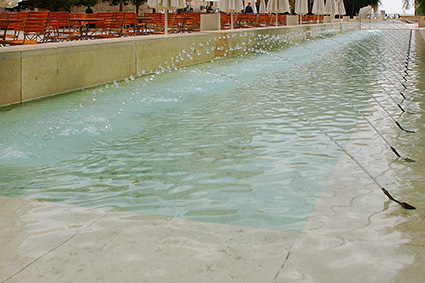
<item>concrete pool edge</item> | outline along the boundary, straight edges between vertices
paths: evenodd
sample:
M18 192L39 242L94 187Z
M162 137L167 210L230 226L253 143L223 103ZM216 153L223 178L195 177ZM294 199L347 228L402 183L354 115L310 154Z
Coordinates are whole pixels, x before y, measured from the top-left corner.
M216 282L220 280L224 282L237 281L251 282L272 281L297 235L292 233L218 224L206 223L163 217L140 215L58 204L0 197L1 208L0 221L1 235L0 242L3 247L0 262L0 282L47 282L104 281L183 282Z
M148 72L157 70L160 65L183 50L194 52L193 44L201 43L212 38L220 38L215 41L214 51L200 56L193 56L193 60L186 60L179 63L178 67L203 62L207 62L217 57L230 56L241 54L244 50L229 50L229 46L240 44L252 48L255 44L255 40L249 41L252 36L260 34L283 34L292 32L322 30L335 30L344 31L360 28L360 22L337 22L339 23L308 25L213 31L188 34L173 34L166 36L144 36L128 38L104 39L85 41L53 43L29 46L15 46L0 49L0 80L8 83L0 85L0 107L20 103L92 86L117 80L122 80L131 76L135 76L144 70ZM228 37L229 34L241 35L246 33L251 36L237 37Z

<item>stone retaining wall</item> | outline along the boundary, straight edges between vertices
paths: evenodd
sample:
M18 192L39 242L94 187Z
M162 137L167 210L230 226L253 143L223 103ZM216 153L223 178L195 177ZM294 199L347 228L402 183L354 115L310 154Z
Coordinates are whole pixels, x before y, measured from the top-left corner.
M180 60L176 63L177 67L211 60L217 57L230 56L244 52L244 48L255 47L258 34L281 34L300 31L332 29L342 31L359 28L359 24L351 22L342 22L329 24L293 26L289 27L273 27L250 29L243 29L185 34L179 34L148 36L55 43L51 43L29 46L17 46L0 48L0 106L10 105L109 82L156 71L161 65L185 51L186 55L194 59ZM214 47L209 54L199 48L211 48L208 42L213 42ZM232 48L236 46L243 48Z

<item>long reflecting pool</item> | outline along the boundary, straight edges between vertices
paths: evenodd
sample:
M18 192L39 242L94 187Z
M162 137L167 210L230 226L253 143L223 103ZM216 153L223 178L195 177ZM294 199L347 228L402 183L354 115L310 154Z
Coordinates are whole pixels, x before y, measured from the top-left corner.
M399 92L404 91L405 58L409 48L410 31L406 29L362 30L344 33L324 31L293 33L279 36L263 35L256 37L256 48L249 48L243 55L180 68L174 67L178 61L191 59L191 50L184 50L149 74L150 70L132 76L128 79L25 104L21 107L0 110L0 194L5 196L127 211L151 215L160 215L193 220L298 232L302 229L343 152L327 135L344 147L355 132L363 137L357 147L372 146L381 150L383 155L399 166L401 162L384 143L367 144L377 134L370 123L390 142L400 134L392 119L398 119L406 128L414 127L414 119L406 119L395 103L400 103L413 112L420 112L420 104L412 98L417 96L414 82L417 78L414 62L410 66L406 96L412 99L404 101ZM368 171L374 157L362 155L361 150L353 155ZM404 146L412 141L407 139L396 142L402 154L409 154ZM416 52L413 41L409 52ZM377 168L369 170L379 175ZM383 180L384 185L392 180Z

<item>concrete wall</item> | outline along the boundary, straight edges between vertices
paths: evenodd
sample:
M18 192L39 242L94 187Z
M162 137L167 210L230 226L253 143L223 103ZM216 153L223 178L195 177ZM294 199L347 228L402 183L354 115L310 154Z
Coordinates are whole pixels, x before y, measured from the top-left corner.
M258 39L257 34L281 34L301 31L331 29L341 31L360 28L357 23L336 23L334 24L310 25L287 27L277 27L206 32L189 34L174 34L166 36L145 36L126 38L92 40L75 42L51 43L29 46L17 46L0 48L0 106L24 102L39 98L127 78L131 75L135 76L143 72L149 73L159 70L159 66L163 65L173 57L181 56L184 49L184 59L174 63L177 67L211 60L217 57L231 56L244 52L243 48L232 48L236 46L247 48L253 47ZM203 49L198 56L199 48L210 48L214 46L208 55ZM187 56L194 57L190 60Z

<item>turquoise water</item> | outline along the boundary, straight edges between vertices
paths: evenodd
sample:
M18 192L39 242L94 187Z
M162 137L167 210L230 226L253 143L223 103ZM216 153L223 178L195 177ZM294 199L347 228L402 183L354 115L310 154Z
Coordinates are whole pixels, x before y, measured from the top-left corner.
M347 100L366 115L373 114L364 107L372 101L365 88L378 97L386 107L392 108L391 102L381 87L373 81L385 80L376 65L370 64L375 52L389 54L387 63L394 65L394 76L403 72L395 53L384 53L395 45L377 43L377 38L389 37L388 32L370 31L358 31L329 37L329 33L317 34L317 39L294 45L288 43L293 35L277 38L259 38L264 43L244 55L174 70L172 58L158 73L140 77L136 75L125 80L26 104L8 111L0 111L0 194L6 196L112 209L202 221L298 232L302 229L342 153L337 146L318 130L317 126L343 145L349 140L354 129L368 133L372 131L348 104ZM407 47L408 31L395 31L401 49ZM378 129L387 116L376 120ZM344 55L354 60L362 69L348 61ZM347 77L339 68L346 70L353 77ZM385 86L388 90L395 91L394 86ZM311 122L303 120L300 113ZM306 37L301 33L296 37Z

